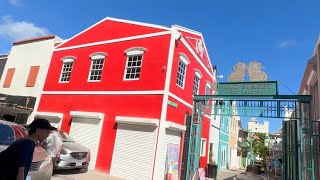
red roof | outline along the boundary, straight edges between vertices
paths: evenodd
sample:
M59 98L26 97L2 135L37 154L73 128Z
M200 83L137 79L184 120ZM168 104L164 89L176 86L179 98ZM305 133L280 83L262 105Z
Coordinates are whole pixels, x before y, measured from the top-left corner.
M30 42L39 41L49 39L55 38L55 35L46 35L48 36L44 36L28 39L19 41L13 42L13 45L16 45Z

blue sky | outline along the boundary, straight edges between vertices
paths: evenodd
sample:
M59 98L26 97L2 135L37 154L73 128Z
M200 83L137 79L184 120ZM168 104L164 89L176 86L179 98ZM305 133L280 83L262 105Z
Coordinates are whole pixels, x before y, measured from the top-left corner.
M115 1L93 0L87 1L57 0L53 1L45 0L0 0L0 54L10 51L12 41L48 34L55 34L64 39L69 38L108 16L116 18L131 20L168 26L176 24L202 32L212 63L217 65L219 75L225 76L219 81L226 81L228 76L232 71L232 66L239 62L246 62L257 61L262 63L263 71L267 73L270 80L279 80L279 94L288 94L297 93L301 82L306 63L312 55L319 34L320 26L318 13L320 5L320 0L267 0L213 0L195 1L183 0L179 1L169 0L154 1L146 0L119 0ZM279 128L281 122L271 119L271 132Z

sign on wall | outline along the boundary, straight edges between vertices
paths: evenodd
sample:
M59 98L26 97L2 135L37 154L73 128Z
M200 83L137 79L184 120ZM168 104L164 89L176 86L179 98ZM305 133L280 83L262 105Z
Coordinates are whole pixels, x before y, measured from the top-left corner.
M258 81L254 82L250 81L251 82L222 82L218 84L218 95L249 95L247 96L254 95L268 95L273 96L278 94L277 85L277 81Z
M167 180L179 180L178 173L178 169L179 151L179 145L177 144L168 144L167 149L167 164L166 162L167 170Z

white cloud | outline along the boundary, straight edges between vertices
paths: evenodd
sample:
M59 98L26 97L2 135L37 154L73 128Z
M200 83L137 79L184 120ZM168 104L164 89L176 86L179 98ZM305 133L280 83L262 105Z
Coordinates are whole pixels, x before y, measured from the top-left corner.
M0 22L0 36L8 38L15 41L20 40L32 38L40 36L44 36L49 34L49 32L46 28L40 27L35 26L33 23L24 21L14 21L11 16L3 16L2 18L2 22Z
M9 3L12 5L17 6L21 6L22 4L21 0L9 0Z
M282 41L278 41L277 46L279 48L288 48L293 47L297 45L297 42L294 40L280 40Z

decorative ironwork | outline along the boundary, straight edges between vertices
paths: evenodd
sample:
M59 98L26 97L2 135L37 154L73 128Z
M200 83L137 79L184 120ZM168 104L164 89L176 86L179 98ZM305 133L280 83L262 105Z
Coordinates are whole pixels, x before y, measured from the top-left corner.
M315 129L319 130L319 124L313 122L311 118L311 96L280 95L270 96L258 95L254 96L250 95L246 96L218 95L207 95L205 96L195 96L193 109L192 120L190 128L187 168L187 180L191 179L199 166L202 119L203 115L249 116L252 117L281 118L285 119L283 129L284 157L284 175L285 179L315 180L315 173L314 157L316 153L319 153L319 149L314 147L314 136L320 137L319 133L314 133ZM203 103L209 101L209 106L202 107ZM298 138L299 137L300 141L298 144Z
M268 79L268 77L266 73L262 71L261 70L261 63L255 62L251 62L248 67L248 72L250 79L250 81L264 81Z
M199 165L200 155L200 143L201 139L202 121L202 117L203 111L202 107L203 101L195 101L194 104L192 119L190 129L189 143L188 152L187 173L186 178L187 180L192 179L193 176L197 169Z
M244 79L246 71L246 67L245 63L239 62L241 63L236 64L233 68L233 73L230 74L228 78L228 81L233 82L244 81Z
M245 79L246 71L248 72L249 80L252 81L266 81L268 78L267 74L261 70L261 63L255 62L250 62L249 66L247 67L245 63L241 62L240 62L233 67L233 72L229 75L228 80L230 82L237 82L244 81Z

